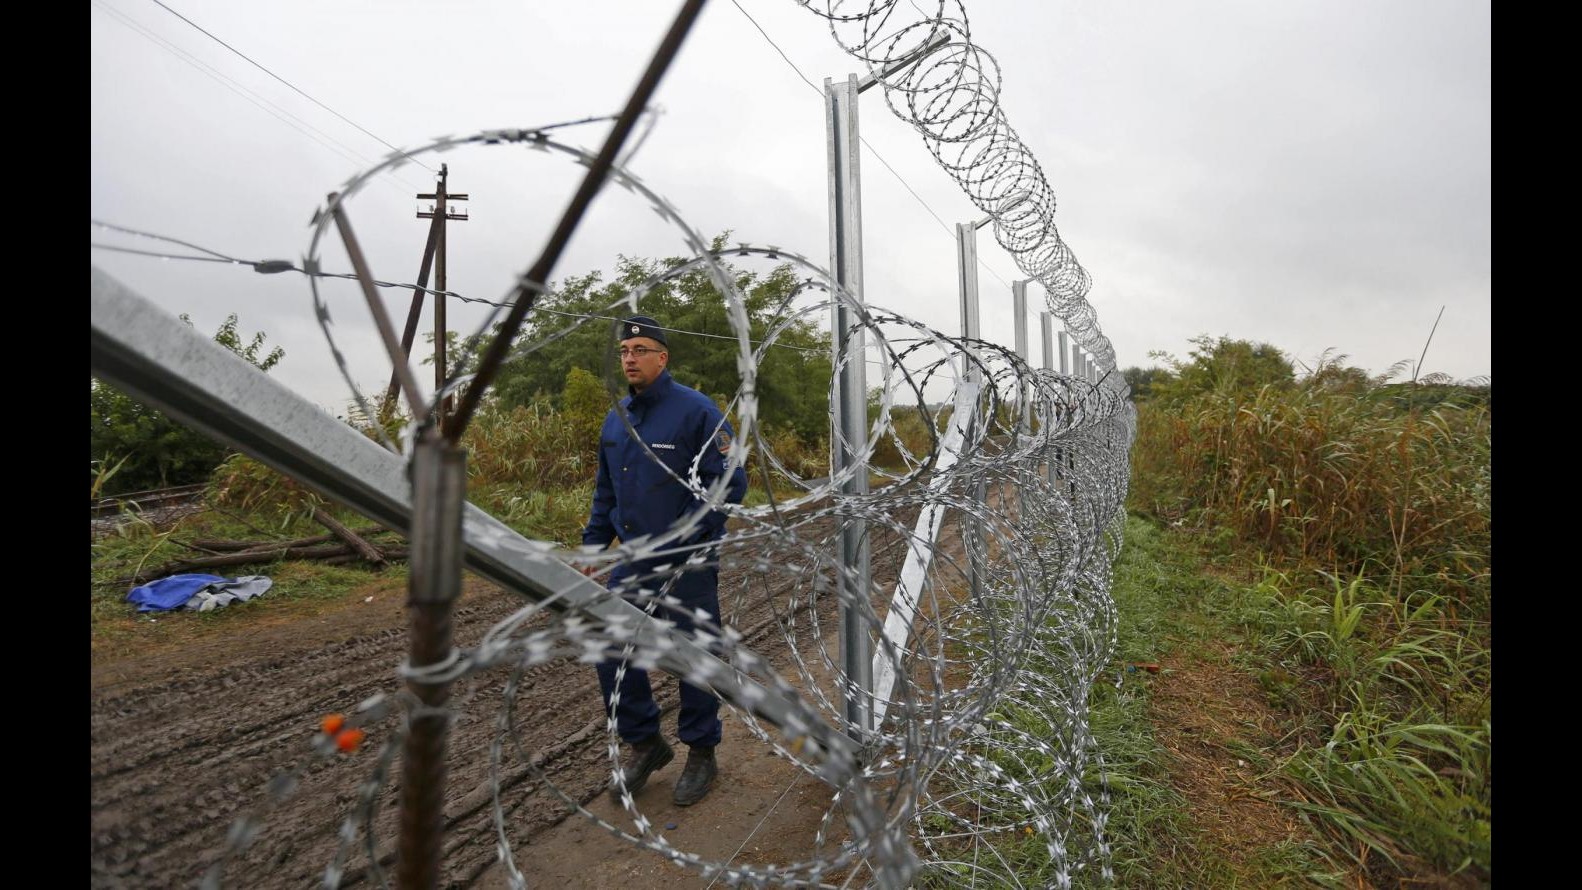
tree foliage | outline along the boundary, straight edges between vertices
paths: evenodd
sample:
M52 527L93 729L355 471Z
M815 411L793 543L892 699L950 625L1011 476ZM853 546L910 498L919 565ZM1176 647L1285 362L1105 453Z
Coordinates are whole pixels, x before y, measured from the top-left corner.
M228 453L225 447L192 430L97 379L91 379L90 471L99 494L106 496L159 487L203 482ZM265 333L257 332L249 340L238 331L238 317L233 313L223 322L212 339L266 373L285 356L279 345L265 352ZM191 326L190 318L183 313L181 320Z
M1122 370L1123 377L1130 389L1133 401L1140 401L1150 397L1155 384L1168 379L1173 375L1168 369L1157 366L1151 366L1146 369L1136 366L1126 368Z
M495 385L493 398L506 410L558 395L563 409L586 408L590 380L597 383L602 416L612 396L626 394L614 353L617 344L611 319L633 313L624 300L645 282L684 264L678 257L661 260L622 258L608 281L601 271L568 278L540 297ZM738 345L728 318L725 299L703 269L692 269L676 275L643 295L637 313L655 317L667 330L671 376L727 405L739 387ZM758 366L757 393L766 423L810 439L828 436L828 396L831 367L829 336L808 319L799 318L783 329ZM764 276L724 264L744 298L754 345L780 323L787 301L799 285L789 266L781 266Z
M1220 336L1216 338L1205 334L1192 339L1195 348L1189 353L1191 360L1183 361L1164 353L1151 353L1151 357L1164 359L1171 368L1165 378L1151 380L1151 392L1154 397L1177 403L1204 393L1228 394L1257 391L1265 387L1287 389L1296 382L1293 363L1278 349L1272 345Z

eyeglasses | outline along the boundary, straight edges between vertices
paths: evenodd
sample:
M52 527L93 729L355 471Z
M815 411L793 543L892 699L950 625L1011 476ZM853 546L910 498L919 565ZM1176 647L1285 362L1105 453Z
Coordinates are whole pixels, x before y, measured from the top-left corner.
M641 358L653 353L663 352L663 350L642 346L634 347L623 347L618 350L618 356L623 359L629 356Z

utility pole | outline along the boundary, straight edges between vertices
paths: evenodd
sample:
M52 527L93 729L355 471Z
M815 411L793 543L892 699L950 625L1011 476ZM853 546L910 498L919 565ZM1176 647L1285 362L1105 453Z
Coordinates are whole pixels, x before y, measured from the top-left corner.
M436 192L418 194L417 199L434 201L426 211L421 209L417 213L417 218L434 220L433 229L438 235L431 235L431 242L435 243L435 289L440 292L447 291L446 242L446 224L448 220L465 221L469 216L465 209L448 207L449 201L467 201L468 194L453 194L447 192L448 165L442 164ZM442 391L447 381L446 335L447 331L445 298L437 295L434 304L434 357L436 394ZM453 396L446 396L437 407L440 422L452 411Z

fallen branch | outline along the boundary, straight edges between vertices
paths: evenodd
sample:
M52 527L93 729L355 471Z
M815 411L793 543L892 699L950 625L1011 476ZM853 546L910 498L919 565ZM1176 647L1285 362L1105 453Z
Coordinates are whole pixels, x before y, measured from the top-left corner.
M349 553L337 556L325 558L321 562L327 565L340 565L363 561L362 555ZM381 550L382 559L387 562L401 561L408 559L408 551L404 549Z
M363 556L368 561L378 566L386 565L386 561L381 552L351 530L317 507L313 507L312 514L314 519Z
M331 565L338 565L359 562L371 562L378 567L386 567L390 561L408 559L408 550L401 546L381 550L369 545L378 558L374 561L349 545L338 543L310 546L268 545L247 550L216 555L178 559L154 568L146 569L111 583L121 585L139 585L155 579L175 574L286 560L317 561Z
M211 551L228 552L250 550L272 547L300 547L326 543L335 539L335 535L319 535L319 536L283 541L258 540L254 541L196 540L190 541L190 546ZM371 536L389 531L382 526L375 525L356 529L355 533L362 536Z
M290 559L310 560L343 555L351 553L349 547L338 545L323 547L276 548L268 550L255 550L210 557L202 557L176 560L158 567L143 570L128 578L119 579L119 583L142 584L155 579L196 570L217 568Z

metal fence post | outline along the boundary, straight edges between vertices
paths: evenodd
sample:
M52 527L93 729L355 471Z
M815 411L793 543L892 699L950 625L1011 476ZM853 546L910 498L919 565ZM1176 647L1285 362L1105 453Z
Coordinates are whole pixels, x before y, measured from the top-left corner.
M831 267L837 284L860 303L862 296L861 210L858 117L858 79L853 73L842 83L826 77L824 83L828 148ZM843 497L862 497L868 493L866 458L861 451L867 439L866 361L864 335L851 308L837 298L832 303L832 346L836 372L831 465L832 478L848 474L839 489ZM848 733L863 743L872 731L872 641L854 603L869 601L870 561L865 521L848 517L839 536L839 563L851 573L839 580L845 591L840 607L839 654L849 686L843 692Z
M1012 281L1015 350L1018 356L1025 363L1029 363L1029 337L1027 327L1027 300L1026 296L1027 280ZM1021 413L1020 430L1025 433L1031 431L1031 421L1028 408L1030 385L1025 376L1021 376L1020 389Z
M436 427L431 426L419 438L413 455L411 549L408 605L409 631L409 665L415 669L442 663L451 655L453 605L460 593L463 561L462 520L466 489L466 452L443 439ZM449 682L424 682L409 678L408 688L421 705L412 716L404 748L400 794L400 840L397 885L405 889L438 887L442 850L448 720Z
M1060 375L1067 380L1065 387L1068 394L1072 391L1069 381L1072 371L1069 358L1075 354L1075 347L1069 345L1069 336L1067 331L1061 329L1058 333L1058 344L1059 348L1057 353ZM1067 475L1066 456L1063 446L1057 446L1055 451L1056 479L1065 479Z
M961 303L962 336L970 341L980 340L976 237L980 223L957 223L958 275ZM982 601L981 575L979 568L982 558L980 551L982 535L980 523L975 517L963 517L963 528L967 553L968 577L970 591L974 604ZM983 383L981 368L975 360L977 351L970 342L964 345L963 366L965 379L975 393L982 393ZM981 438L976 432L977 424L988 420L974 416L969 422L968 431L969 441ZM981 505L986 495L986 483L981 480L975 494Z
M1047 310L1040 313L1043 367L1044 371L1052 371L1054 367L1052 315ZM1058 402L1051 398L1046 406L1044 436L1047 441L1057 420ZM1055 480L1055 462L1051 461L1046 464L1048 482L1052 486ZM1046 451L1046 458L1050 454ZM1058 450L1054 453L1058 456Z
M1027 320L1027 301L1026 296L1027 280L1012 281L1015 350L1018 356L1024 363L1028 363L1029 355ZM1018 431L1021 436L1031 436L1031 420L1029 400L1030 384L1025 374L1019 374L1019 414ZM1026 521L1026 505L1025 490L1019 486L1018 496L1019 506L1018 517L1019 521Z

